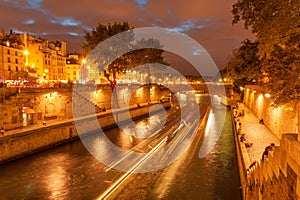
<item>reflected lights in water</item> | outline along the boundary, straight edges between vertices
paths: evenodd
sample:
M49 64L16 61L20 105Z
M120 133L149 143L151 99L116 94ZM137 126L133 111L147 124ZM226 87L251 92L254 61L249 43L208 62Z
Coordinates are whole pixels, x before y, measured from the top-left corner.
M53 200L65 198L65 196L69 188L67 187L68 175L66 163L67 157L65 154L59 154L48 158L48 162L47 170L43 170L48 174L45 174L44 179L45 177L44 182L47 189L50 193L51 194L47 197L50 199L54 199Z

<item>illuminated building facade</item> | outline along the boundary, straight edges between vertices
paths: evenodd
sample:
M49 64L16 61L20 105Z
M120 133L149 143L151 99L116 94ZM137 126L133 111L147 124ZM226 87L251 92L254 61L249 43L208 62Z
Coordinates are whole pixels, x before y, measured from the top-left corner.
M79 81L79 75L80 63L79 56L77 55L68 55L68 56L66 60L66 79L70 82L74 83Z
M40 82L49 81L66 80L66 42L64 41L49 42L48 40L39 38L26 34L20 34L21 39L25 46L26 54L26 65L35 71Z
M51 81L62 81L67 80L66 57L66 41L60 41L50 42L46 39L40 38L26 34L18 34L11 31L9 34L5 34L4 31L0 30L0 80L4 81L11 80L16 80L20 79L18 74L23 74L22 79L26 79L26 76L30 75L30 76L35 78L40 83Z
M12 34L5 36L1 31L0 38L0 82L3 82L9 80L18 78L18 74L25 71L25 59L23 51L24 47L17 34Z

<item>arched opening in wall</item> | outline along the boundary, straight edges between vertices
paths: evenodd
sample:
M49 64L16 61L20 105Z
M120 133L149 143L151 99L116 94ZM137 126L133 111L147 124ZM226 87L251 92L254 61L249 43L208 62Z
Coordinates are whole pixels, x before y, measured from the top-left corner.
M33 108L27 107L23 107L22 111L23 125L24 126L32 125L33 123L33 115L35 114L35 110L34 112Z

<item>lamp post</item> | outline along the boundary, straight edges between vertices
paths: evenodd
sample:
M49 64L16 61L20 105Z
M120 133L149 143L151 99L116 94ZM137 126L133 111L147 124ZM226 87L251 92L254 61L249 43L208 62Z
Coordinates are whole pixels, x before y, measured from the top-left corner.
M29 51L28 50L24 50L23 53L25 56L25 60L26 58L25 62L25 66L28 66L29 64L29 58L28 60Z
M86 73L85 66L86 62L87 62L85 58L81 60L82 65L81 70L81 83L85 83L86 77Z

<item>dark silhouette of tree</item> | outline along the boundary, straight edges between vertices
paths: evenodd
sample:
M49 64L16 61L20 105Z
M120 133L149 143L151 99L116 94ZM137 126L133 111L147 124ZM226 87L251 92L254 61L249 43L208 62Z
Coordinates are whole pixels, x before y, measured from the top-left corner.
M15 71L10 73L10 78L13 80L25 81L25 80L30 83L36 83L38 78L32 75L26 71Z
M266 75L264 85L274 96L274 105L280 105L300 100L299 81L300 76L299 67L299 55L300 21L300 5L298 0L283 1L273 0L264 1L258 0L238 0L233 6L232 12L233 16L233 24L243 21L245 28L251 30L257 38L258 46L258 54L262 69L261 71Z
M96 27L90 32L85 32L85 37L84 35L85 42L82 47L87 56L93 49L94 52L89 55L89 59L92 63L96 64L100 71L104 71L104 75L110 83L113 89L116 85L117 73L125 70L123 69L132 67L130 60L127 56L123 55L119 55L119 53L126 52L130 51L131 43L134 39L133 28L126 22L119 23L115 22L116 23L106 25L100 24ZM95 48L103 41L106 41L104 45L106 45L100 49ZM116 35L124 32L128 33L123 35L119 37ZM106 40L113 37L113 40Z
M89 32L85 32L85 37L84 35L85 42L82 47L86 55L88 55L87 59L89 63L99 70L99 72L103 72L110 84L113 91L117 84L117 78L132 68L149 62L165 64L162 54L163 54L162 46L158 40L152 38L144 39L145 38L135 41L133 27L126 22L119 23L115 22L115 23L106 25L100 24ZM116 100L114 106L119 107ZM113 98L118 99L115 95Z
M227 76L235 80L243 79L247 82L244 83L258 82L261 75L261 68L260 61L257 55L258 51L258 42L252 42L248 39L247 39L243 41L241 46L237 49L233 50L233 52L226 65L226 73L225 77Z

